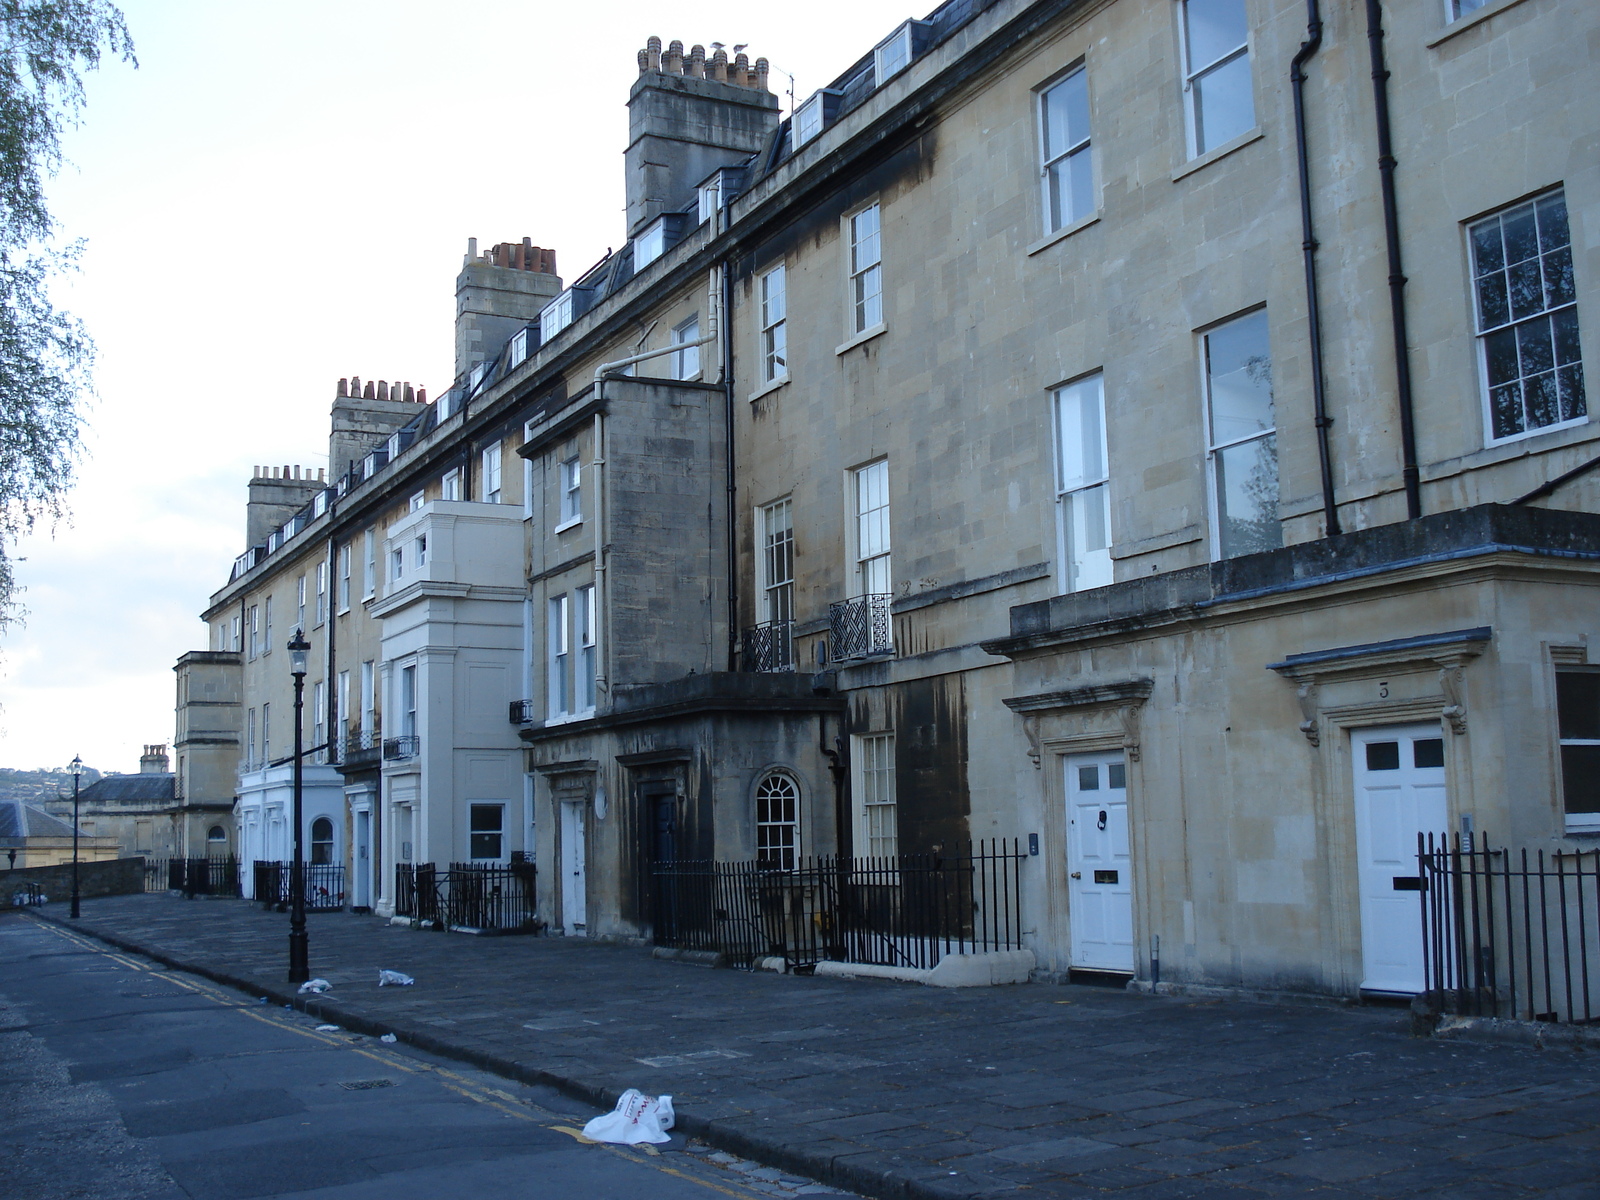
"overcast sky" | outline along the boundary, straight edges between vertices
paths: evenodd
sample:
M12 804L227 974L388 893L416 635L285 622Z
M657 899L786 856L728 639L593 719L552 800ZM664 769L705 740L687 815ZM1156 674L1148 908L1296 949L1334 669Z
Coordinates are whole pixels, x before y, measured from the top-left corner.
M437 391L450 382L454 283L468 237L554 246L569 281L622 239L626 97L646 38L739 45L773 62L772 89L805 97L849 66L904 19L926 13L896 0L815 0L801 7L699 0L670 7L619 0L587 5L534 0L227 0L131 0L123 5L141 66L108 63L91 78L85 122L65 142L72 163L50 189L64 235L88 241L81 274L58 289L58 299L87 322L101 353L71 522L18 547L27 623L0 641L0 767L62 766L76 754L100 770L137 771L141 745L173 739L173 661L207 642L198 615L244 547L245 486L255 464L326 466L327 415L339 376L409 380Z

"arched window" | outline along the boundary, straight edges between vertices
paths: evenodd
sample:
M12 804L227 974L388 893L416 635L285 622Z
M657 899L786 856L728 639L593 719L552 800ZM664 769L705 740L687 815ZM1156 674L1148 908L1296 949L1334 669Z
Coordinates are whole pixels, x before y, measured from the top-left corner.
M207 836L207 840L209 847L214 848L221 846L225 846L228 840L226 832L222 826L214 826L209 829Z
M311 825L311 864L329 864L333 863L334 837L333 823L327 817L318 817Z
M800 793L796 781L787 774L774 771L763 777L756 787L757 866L770 870L792 870L796 868L799 850L799 815Z

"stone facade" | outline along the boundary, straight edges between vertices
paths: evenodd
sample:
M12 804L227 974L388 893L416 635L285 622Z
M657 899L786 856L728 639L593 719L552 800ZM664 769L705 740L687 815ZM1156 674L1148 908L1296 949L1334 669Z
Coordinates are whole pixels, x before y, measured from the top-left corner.
M393 905L397 862L535 859L541 917L565 934L651 936L650 867L664 858L748 861L760 853L757 791L778 774L799 798L787 835L801 854L925 852L979 838L1018 839L1025 938L1045 978L1091 970L1189 984L1349 994L1416 991L1415 963L1378 933L1415 915L1414 835L1477 829L1514 848L1567 848L1600 831L1591 595L1600 554L1596 461L1580 360L1594 357L1600 277L1591 8L1569 0L1392 6L1379 30L1354 0L1326 5L1314 28L1296 2L950 0L780 119L764 67L650 42L629 98L628 244L569 286L531 239L470 252L458 285L457 380L423 410L336 457L353 466L240 563L205 615L224 651L236 616L351 556L366 587L307 626L330 742L323 813L342 809L339 849L381 912ZM255 674L245 653L244 710L284 706L287 673ZM370 665L371 696L357 703L337 680Z

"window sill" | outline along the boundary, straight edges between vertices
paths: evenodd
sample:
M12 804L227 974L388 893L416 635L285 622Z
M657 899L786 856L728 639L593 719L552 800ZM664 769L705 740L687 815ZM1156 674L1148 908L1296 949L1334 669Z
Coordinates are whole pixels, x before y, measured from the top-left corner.
M1431 49L1504 11L1520 4L1524 0L1498 0L1452 22L1424 44Z
M558 534L583 525L583 518L580 514L580 516L566 520L556 525L552 532Z
M1589 835L1600 834L1600 814L1566 814L1565 833L1568 835Z
M769 382L748 397L748 402L752 403L774 392L787 385L790 381L790 376L784 375Z
M841 355L882 335L888 331L885 323L880 323L854 335L835 349L835 355Z
M1035 242L1026 248L1025 255L1032 256L1100 221L1101 215L1098 210L1059 229Z
M1172 172L1171 179L1175 183L1248 145L1264 138L1264 131L1258 126L1211 150L1190 160L1181 167Z

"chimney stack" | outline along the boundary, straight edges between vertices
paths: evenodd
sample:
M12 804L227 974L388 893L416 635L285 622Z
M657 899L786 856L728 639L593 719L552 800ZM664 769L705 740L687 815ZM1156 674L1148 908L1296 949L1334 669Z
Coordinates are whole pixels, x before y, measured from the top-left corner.
M140 774L167 774L170 770L170 763L166 744L146 744L144 748L144 752L140 760Z

